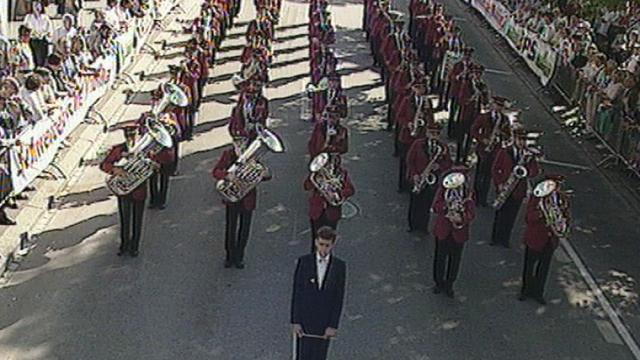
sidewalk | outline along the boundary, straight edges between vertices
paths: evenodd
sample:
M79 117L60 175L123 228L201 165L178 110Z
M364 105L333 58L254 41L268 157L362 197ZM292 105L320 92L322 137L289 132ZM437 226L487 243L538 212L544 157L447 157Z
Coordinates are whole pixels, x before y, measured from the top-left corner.
M103 133L103 122L86 122L77 127L67 140L71 145L59 151L54 162L65 176L56 179L44 174L34 181L37 191L28 193L30 200L19 202L19 210L6 210L18 223L14 226L0 226L0 273L4 270L4 266L15 268L10 262L21 245L21 237L30 240L22 245L31 246L37 239L31 239L31 234L38 234L55 213L48 208L52 201L64 196L66 190L80 179L82 161L94 158L97 152L115 142L121 141L119 132L107 134ZM140 82L137 76L133 76L135 83L123 83L110 91L94 105L93 109L104 117L110 125L125 120L137 118L141 112L146 111L150 103L148 92L156 87L158 80L153 78ZM176 23L175 19L184 15L170 14L163 22L164 24L173 23L165 30L155 29L147 42L154 48L159 50L159 45L163 40L170 41L176 39L186 40L188 37L176 31L181 29L181 25ZM125 71L132 75L144 71L149 74L156 69L164 72L168 64L176 62L175 59L156 61L152 55L143 51ZM90 7L103 6L104 1L87 3ZM17 30L18 22L11 25ZM53 171L57 176L59 171Z

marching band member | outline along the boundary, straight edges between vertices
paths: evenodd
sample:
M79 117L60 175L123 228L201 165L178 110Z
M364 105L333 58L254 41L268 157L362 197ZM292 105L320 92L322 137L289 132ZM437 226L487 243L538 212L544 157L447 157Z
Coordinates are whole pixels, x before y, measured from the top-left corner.
M508 248L512 230L522 202L527 194L528 180L538 175L539 167L536 157L538 155L526 146L527 132L522 128L515 128L513 132L513 144L498 150L492 166L492 176L496 190L496 200L494 204L496 211L493 227L491 245L500 245Z
M238 269L242 269L245 267L244 260L245 249L250 235L250 230L253 212L256 208L257 196L257 191L255 187L241 199L236 202L230 202L223 199L226 209L225 244L226 259L225 257L224 267L227 268L234 266ZM246 133L230 130L233 141L233 147L224 151L212 171L213 178L217 180L226 179L233 181L235 174L228 171L229 167L237 161L239 156L243 153L248 145L249 139ZM267 173L262 175L262 181L270 180L271 175Z
M481 65L471 67L470 81L464 81L461 85L459 94L460 104L459 116L455 130L456 136L457 150L456 159L459 164L466 161L471 141L471 128L474 121L488 101L488 91L486 85L481 78L485 68Z
M433 292L437 294L444 291L448 297L454 298L453 284L458 275L464 243L469 239L469 226L475 217L474 194L467 180L465 168L454 167L449 174L445 176L440 185L433 204L432 210L437 216L433 231L435 237L434 274L435 285Z
M568 197L560 188L564 178L555 176L548 176L534 188L533 195L528 201L526 216L526 227L523 239L526 246L525 252L521 294L519 298L522 301L530 297L542 305L546 304L543 294L551 260L554 252L558 246L560 239L568 236L571 223L570 205Z
M234 132L246 132L251 140L257 136L256 127L256 123L266 127L267 125L267 120L269 112L269 106L268 99L262 94L261 85L258 81L247 81L239 97L238 104L233 108L229 124L230 130Z
M397 156L397 138L399 129L396 125L394 116L393 115L393 110L397 108L396 102L411 92L411 76L409 70L409 61L402 61L400 65L393 70L388 80L388 87L386 100L389 105L389 109L387 113L387 132L395 129L394 142L395 152Z
M493 97L490 111L478 115L473 124L471 130L471 135L476 144L475 150L479 160L476 168L476 172L474 184L474 189L477 195L477 199L479 206L487 207L487 198L491 181L491 169L496 153L505 139L506 141L510 130L510 126L508 118L503 114L507 99L500 97Z
M474 51L472 48L467 47L463 51L463 59L454 64L449 74L449 98L451 99L452 105L449 117L448 128L448 134L449 138L453 138L456 131L457 121L460 109L460 105L468 100L469 95L466 92L461 94L460 88L462 87L464 83L469 81L473 63L471 57ZM461 95L465 98L460 98Z
M340 154L344 154L348 152L348 129L344 126L340 124L340 117L338 112L333 108L328 108L325 113L324 120L315 124L313 131L308 143L308 150L311 157L312 158L323 152Z
M315 252L315 247L314 243L317 236L317 230L324 226L328 226L335 230L342 215L342 203L355 194L355 189L351 181L347 171L341 164L341 157L337 154L328 154L328 161L324 166L328 177L322 182L314 182L318 177L312 172L304 182L304 190L310 191L309 204L309 213L312 239L311 246L311 252ZM321 186L320 190L317 186Z
M139 248L139 244L142 232L143 218L145 202L147 195L146 181L130 193L123 196L118 196L118 206L120 218L120 229L121 241L118 253L118 256L128 253L134 257L138 256ZM100 165L100 169L104 172L111 175L120 175L124 174L124 170L117 165L119 161L130 156L129 152L135 145L138 135L138 127L136 121L131 121L118 124L111 129L114 130L124 130L125 142L114 146Z
M397 126L400 128L398 138L399 162L399 176L398 191L402 192L408 189L408 185L406 179L406 156L411 146L416 140L424 137L427 124L433 123L433 115L429 99L426 96L426 85L423 80L417 80L412 84L413 96L407 97L397 116Z
M166 206L170 176L175 172L176 161L175 157L177 156L175 148L177 141L177 137L173 135L173 147L163 149L156 154L151 155L150 158L161 166L149 179L149 190L150 198L149 209L158 209L163 210ZM169 129L177 130L178 125L172 112L167 112L159 115L160 122ZM148 111L141 114L138 120L138 126L141 131L142 136L146 128L146 120L154 116L152 112Z
M430 216L430 211L440 178L442 174L447 172L452 165L451 157L449 153L448 146L439 140L440 132L443 126L438 123L433 122L427 126L427 137L424 139L419 139L414 142L409 150L407 157L407 178L411 185L409 212L408 217L408 232L417 231L421 231L428 232L428 228Z
M187 139L187 135L189 124L188 116L190 111L189 107L179 107L169 104L165 110L165 112L171 112L178 125L177 130L176 137L179 141L174 142L175 147L174 168L174 175L177 175L180 156L180 142L181 142ZM193 104L193 97L191 93L191 88L187 86L182 82L183 78L181 74L183 71L182 67L173 65L169 65L170 78L168 82L179 86L187 96L189 100L189 104ZM155 101L159 101L162 97L162 93L157 93L156 96Z

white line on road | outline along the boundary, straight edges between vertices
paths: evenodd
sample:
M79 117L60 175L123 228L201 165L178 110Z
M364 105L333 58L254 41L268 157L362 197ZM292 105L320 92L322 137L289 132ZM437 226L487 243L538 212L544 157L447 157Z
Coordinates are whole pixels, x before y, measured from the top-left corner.
M636 360L640 360L640 348L628 329L617 312L613 307L600 288L580 257L575 250L569 241L565 239L561 239L560 242L565 251L576 265L580 273L595 296L617 331L633 355Z
M512 76L514 72L508 71L499 70L495 69L487 68L485 70L486 73L490 73L499 75Z

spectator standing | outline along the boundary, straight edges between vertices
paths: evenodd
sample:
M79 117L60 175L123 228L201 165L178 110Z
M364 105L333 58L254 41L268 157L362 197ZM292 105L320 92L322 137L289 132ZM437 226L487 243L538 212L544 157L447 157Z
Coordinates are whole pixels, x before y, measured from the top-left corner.
M53 28L51 20L45 12L42 3L36 0L32 5L32 11L25 16L24 23L32 32L30 42L30 46L33 53L34 61L36 66L44 66L49 52L48 48Z

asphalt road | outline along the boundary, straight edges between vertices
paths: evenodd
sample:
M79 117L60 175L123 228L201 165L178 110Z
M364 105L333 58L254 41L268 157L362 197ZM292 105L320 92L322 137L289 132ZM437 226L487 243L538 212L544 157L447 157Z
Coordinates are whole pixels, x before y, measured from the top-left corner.
M284 1L281 27L278 31L277 57L271 75L275 87L266 89L271 109L271 125L284 139L287 153L266 157L275 179L261 186L244 270L223 269L224 209L214 190L210 171L228 138L225 121L236 98L230 78L237 71L245 24L233 29L207 91L195 139L184 146L179 176L172 179L167 210L147 211L140 258L117 258L118 231L115 200L104 186L104 176L95 168L85 168L80 181L74 185L40 236L36 246L0 290L0 359L220 359L224 360L283 359L290 357L289 304L294 260L309 249L307 196L301 186L306 173L306 144L312 125L302 120L309 103L300 95L308 80L307 2ZM353 201L356 213L341 222L337 254L348 262L347 298L338 340L332 345L331 358L347 360L392 359L433 360L484 359L632 359L609 328L573 264L560 252L553 264L547 293L548 307L516 301L522 258L522 249L500 250L487 245L494 214L481 208L465 251L455 300L430 294L433 238L420 238L404 232L408 197L395 193L396 159L391 156L392 136L383 130L383 92L378 75L369 69L371 61L361 29L360 3L338 2L332 8L344 85L350 98L351 149L345 160L357 189ZM577 223L599 228L592 236L579 235L576 244L599 279L614 263L635 272L632 252L620 253L616 239L626 240L634 218L612 217L610 209L621 205L614 192L593 173L570 175L570 183L577 189L591 189L591 197L575 197ZM487 75L491 86L531 106L531 122L546 127L554 125L518 78ZM447 3L476 47L478 56L499 70L510 71L473 23L473 17L452 1ZM544 141L554 158L581 159L580 150L552 131ZM252 5L245 3L240 21L253 17ZM153 65L159 78L170 58ZM146 106L134 105L128 116L133 117ZM522 229L516 230L513 243L517 242ZM597 237L607 230L606 241ZM188 0L187 4L196 5L200 0ZM633 300L633 288L626 298Z

